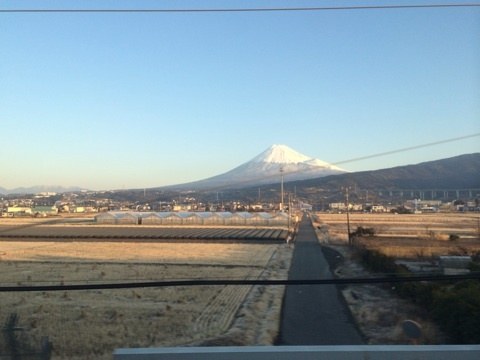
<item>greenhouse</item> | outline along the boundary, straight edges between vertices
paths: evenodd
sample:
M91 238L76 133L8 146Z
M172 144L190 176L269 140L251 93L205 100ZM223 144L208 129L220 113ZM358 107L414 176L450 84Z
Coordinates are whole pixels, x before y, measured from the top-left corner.
M162 218L155 212L153 212L142 216L141 221L142 224L147 225L161 225L162 223Z
M119 224L138 224L140 216L137 215L132 213L117 213L116 216L116 223Z
M237 212L233 213L229 212L142 212L105 212L94 217L97 224L129 224L158 225L168 225L173 226L177 225L206 226L272 226L277 227L288 226L289 222L289 215L286 213L272 213L260 212L256 213L242 212Z

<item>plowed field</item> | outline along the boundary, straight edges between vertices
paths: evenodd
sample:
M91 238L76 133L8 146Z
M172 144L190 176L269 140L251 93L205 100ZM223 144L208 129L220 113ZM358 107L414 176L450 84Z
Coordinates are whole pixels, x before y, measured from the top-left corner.
M187 344L272 344L277 333L284 287L223 286L209 286L148 288L117 290L49 291L1 293L0 322L4 322L11 313L18 313L22 336L33 346L39 347L41 336L48 336L53 345L53 359L110 359L115 348L124 347L173 346ZM5 286L27 286L50 284L108 283L184 279L233 279L286 278L292 250L283 244L187 243L114 242L4 241L0 242L0 285Z
M350 231L354 232L358 227L371 228L374 232L374 236L357 237L356 241L391 256L399 258L425 257L457 254L455 255L473 254L480 251L480 213L449 213L397 215L393 214L366 214L350 213ZM345 244L347 240L347 219L346 214L330 214L318 213L316 223L317 231L322 239L333 244Z

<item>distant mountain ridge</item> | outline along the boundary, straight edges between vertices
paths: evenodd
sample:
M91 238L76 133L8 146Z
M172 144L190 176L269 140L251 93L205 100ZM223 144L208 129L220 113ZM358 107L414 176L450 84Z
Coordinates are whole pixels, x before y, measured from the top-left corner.
M202 180L189 183L165 187L161 188L201 190L211 188L220 188L225 189L259 185L280 182L282 175L285 182L290 181L316 178L331 175L344 173L347 171L321 160L309 157L294 150L285 145L273 145L249 161L225 173Z
M310 197L315 194L326 193L341 193L340 189L347 187L362 190L441 190L480 189L480 153L474 153L457 156L450 158L378 170L357 172L301 181L296 181L286 184L290 188L295 187L298 194L306 197Z
M24 187L20 187L12 189L7 189L0 186L0 194L8 195L11 194L34 194L45 193L49 192L52 193L77 192L83 190L83 188L77 186L67 187L62 186L58 185L36 185L38 186Z
M236 191L235 197L239 196L238 190L242 190L252 198L256 197L261 186L263 194L270 189L276 188L280 181L280 168L283 168L285 188L307 198L312 195L327 192L333 192L340 193L341 188L347 186L353 186L363 190L404 190L427 189L433 190L452 189L480 189L480 153L466 154L449 158L409 165L377 170L348 173L337 167L317 159L313 159L277 144L271 147L248 162L222 175L192 183L175 186L171 188L167 187L155 188L161 190L165 189L174 191L188 189L199 183L198 191L221 189L225 198L229 189ZM43 186L21 187L13 189L7 189L0 187L0 194L36 194L44 192L77 192L84 189L77 187L66 187L58 186ZM310 163L316 163L320 165L321 175L316 177L314 171L308 172ZM305 179L291 179L290 175L295 175L300 173L305 168L307 175L312 177ZM258 181L246 181L242 174L256 174ZM257 169L266 169L262 176L257 173ZM232 177L236 181L229 182L228 177ZM280 149L285 151L274 151Z
M317 178L285 182L284 189L286 193L294 194L299 199L321 207L330 202L345 201L344 189L349 186L352 201L365 201L367 192L371 195L376 193L375 198L388 197L391 190L398 195L403 191L405 197L419 196L419 191L426 191L431 198L432 190L437 192L435 196L444 199L442 190L446 191L448 199L455 195L457 190L470 190L461 194L476 197L480 197L480 153L474 153L457 156L450 158L384 169L368 171L345 173ZM261 195L262 201L278 201L280 192L279 179L276 183L258 186L248 186L230 190L222 191L222 199L227 200L238 199L251 202L258 201Z

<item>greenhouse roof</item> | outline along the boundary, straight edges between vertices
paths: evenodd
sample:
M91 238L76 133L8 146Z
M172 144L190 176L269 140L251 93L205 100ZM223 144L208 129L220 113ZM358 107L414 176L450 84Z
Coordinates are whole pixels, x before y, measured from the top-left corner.
M225 219L227 218L238 217L245 219L250 219L256 217L260 217L264 219L271 219L277 217L281 217L285 218L288 217L288 213L278 213L274 214L265 212L257 212L253 213L247 212L194 212L136 212L132 211L130 212L119 211L112 211L98 214L94 217L110 218L114 218L118 219L126 217L144 218L149 217L154 217L165 218L175 216L175 217L186 218L193 216L203 218L208 218L217 217Z

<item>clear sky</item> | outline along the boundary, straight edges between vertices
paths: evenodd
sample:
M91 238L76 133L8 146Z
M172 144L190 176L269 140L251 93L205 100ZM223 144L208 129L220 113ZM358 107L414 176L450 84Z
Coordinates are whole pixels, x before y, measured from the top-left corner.
M273 144L285 144L302 153L331 163L472 134L480 133L480 12L478 8L461 8L339 11L228 13L0 13L0 133L1 137L0 186L7 188L45 184L83 187L96 190L151 187L199 180L225 172L249 160ZM5 0L0 2L0 9L43 8L162 8L282 7L432 3L425 1L226 1L101 1L36 1ZM467 139L341 165L351 171L369 170L416 163L480 151L479 136Z

